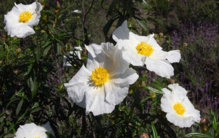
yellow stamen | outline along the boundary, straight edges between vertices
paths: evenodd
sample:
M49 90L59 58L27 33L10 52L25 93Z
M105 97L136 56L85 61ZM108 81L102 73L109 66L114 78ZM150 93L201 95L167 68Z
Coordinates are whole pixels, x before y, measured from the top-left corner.
M173 107L175 111L178 115L183 115L185 113L185 109L183 105L180 103L178 103L173 106Z
M93 72L92 70L92 74L90 80L92 80L95 85L97 86L101 86L106 83L109 79L109 76L107 70L103 68L100 67L96 68Z
M19 16L19 22L23 23L27 23L31 18L32 20L32 15L29 11L26 11L22 12Z
M141 43L137 45L136 49L137 49L138 54L142 54L141 55L149 57L153 52L154 50L151 45L148 44L144 42L141 42Z

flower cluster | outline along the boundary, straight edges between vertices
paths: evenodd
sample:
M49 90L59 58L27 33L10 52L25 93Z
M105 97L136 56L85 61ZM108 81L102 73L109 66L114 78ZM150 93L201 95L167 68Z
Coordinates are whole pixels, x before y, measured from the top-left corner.
M113 32L113 38L117 43L115 47L110 43L102 43L101 45L93 44L86 46L88 53L87 65L82 67L77 73L69 82L64 84L68 94L75 103L83 108L86 108L86 113L92 112L94 115L98 115L106 113L111 113L116 105L122 102L127 95L129 90L129 85L133 84L138 79L138 75L134 69L129 68L129 64L136 66L144 66L145 63L147 70L155 72L158 76L169 78L174 75L174 70L170 63L179 62L181 57L179 50L174 50L167 52L162 50L154 38L153 34L146 36L140 36L129 31L126 20L125 22ZM195 122L200 122L200 113L193 106L186 95L188 92L177 84L169 85L173 92L171 92L167 89L163 89L163 96L161 100L161 109L167 113L167 119L175 125L181 127L190 127Z
M86 45L85 47L88 52L88 56L86 66L84 64L69 82L64 84L65 87L70 98L79 106L86 109L86 115L91 112L96 116L101 114L110 113L114 110L115 106L121 103L125 99L129 92L129 87L136 82L139 76L134 69L130 67L130 64L134 66L142 66L146 65L146 69L147 69L162 77L169 78L174 75L174 69L170 63L178 63L181 58L180 50L174 50L167 52L162 50L162 49L154 38L154 33L147 36L140 36L130 31L127 26L127 21L124 21L123 24L114 31L112 37L116 43L115 47L112 43L101 43L100 45L94 44ZM200 122L200 114L198 110L196 110L187 97L187 91L177 84L172 84L168 86L172 91L172 92L166 88L162 89L163 93L163 97L161 99L161 109L168 114L165 115L169 121L175 125L181 127L190 127L195 122ZM34 34L35 32L32 27L38 24L42 7L40 3L37 1L29 5L17 4L16 3L12 10L5 15L5 22L6 24L5 29L11 37L15 36L21 38ZM52 132L51 131L32 123L21 126L17 131L14 137L47 137L46 131ZM82 47L76 47L74 55L81 59L80 51L82 51ZM71 66L66 60L64 56L64 66ZM69 53L73 55L73 51Z

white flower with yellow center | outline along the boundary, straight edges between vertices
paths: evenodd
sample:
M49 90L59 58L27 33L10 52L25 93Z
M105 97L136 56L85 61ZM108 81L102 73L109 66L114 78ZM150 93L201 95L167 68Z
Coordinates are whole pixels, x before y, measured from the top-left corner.
M15 134L15 137L13 138L48 138L48 137L46 133L47 132L48 132L52 134L53 134L53 132L51 128L49 123L44 124L43 126L38 126L34 123L28 123L30 124L20 125L20 126Z
M174 70L171 64L169 63L179 62L181 57L180 52L179 50L174 50L167 52L162 50L162 49L158 44L154 38L154 34L153 34L146 36L140 36L130 32L127 26L127 21L124 21L122 25L116 29L113 33L113 39L117 42L118 48L123 50L122 55L123 53L123 58L130 63L135 66L144 66L144 64L146 64L146 68L151 71L155 72L158 76L169 78L174 75Z
M40 17L40 12L42 9L42 5L38 2L36 1L29 5L17 4L15 2L15 5L10 12L8 12L5 16L4 14L4 19L5 25L6 23L5 29L10 36L13 37L15 36L19 38L24 38L27 36L34 34L35 32L32 27L38 25Z
M95 116L106 113L111 113L114 109L116 105L122 102L127 95L129 91L129 85L134 83L138 79L138 75L134 69L129 68L129 64L123 60L121 52L118 48L109 43L103 43L100 45L92 44L86 47L88 54L88 58L86 67L83 65L81 68L76 74L69 82L64 84L64 85L67 90L68 94L73 101L78 105L86 109L86 113L92 112Z
M190 101L186 95L187 95L187 91L182 87L177 84L172 84L167 86L172 90L172 93L169 89L165 88L162 89L163 93L164 93L162 98L161 99L161 108L164 112L168 113L166 115L168 121L172 123L177 126L182 127L180 128L187 127L191 127L191 125L195 122L200 122L200 112L194 108L193 104Z

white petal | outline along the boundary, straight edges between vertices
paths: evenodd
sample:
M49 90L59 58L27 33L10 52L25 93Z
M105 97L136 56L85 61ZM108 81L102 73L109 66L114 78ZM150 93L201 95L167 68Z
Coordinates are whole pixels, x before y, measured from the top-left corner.
M86 44L85 46L89 54L88 56L92 56L90 57L95 58L97 54L101 53L102 49L102 46L100 45L95 44L91 44L87 46Z
M162 77L170 78L170 77L174 75L174 70L171 64L166 61L160 60L153 60L149 58L146 58L146 66L149 71L153 71L154 72L158 75Z
M73 48L78 51L82 51L82 48L79 46Z
M24 38L30 35L36 34L35 33L35 31L33 30L34 29L26 25L22 24L19 24L17 25L12 26L14 27L6 28L9 36L10 35L12 37L16 36L16 37L20 38Z
M112 37L114 40L114 41L119 42L117 41L121 40L129 39L129 30L127 26L127 20L125 20L120 27L119 27L113 32Z
M186 89L180 86L176 83L177 84L171 84L167 86L171 89L172 89L173 94L175 95L175 92L177 96L176 97L178 96L183 97L185 97L187 95L187 91L185 90Z
M103 86L102 88L96 89L94 88L89 90L86 94L86 114L89 114L89 112L92 112L94 115L95 116L106 113L110 113L114 110L115 106L115 105L108 103L105 99L105 94Z
M38 24L40 20L41 14L40 13L42 9L42 6L39 2L35 2L31 4L28 8L32 8L28 10L33 12L32 16L32 20L28 21L28 23L27 24L32 27L38 25ZM33 10L34 8L34 12Z
M96 59L91 58L93 57L88 57L86 66L89 71L93 71L98 67L103 67L103 64L97 62Z
M110 76L113 76L117 74L120 74L126 71L129 67L129 63L123 59L122 55L122 51L118 49L117 45L116 47L111 44L110 45L106 43L105 45L102 44L103 49L102 53L99 54L96 58L97 62L102 64L102 68L103 66L110 74Z
M81 13L81 11L79 10L74 10L73 13Z
M139 76L136 72L136 71L131 68L127 69L123 74L118 74L120 75L113 76L112 80L115 84L119 84L118 85L123 83L128 84L132 84L136 82Z
M166 97L162 97L161 100L161 107L162 111L166 112L167 113L173 112L173 111L171 107L171 101Z
M86 92L88 88L89 78L91 74L91 72L84 67L84 64L81 68L76 74L70 81L69 83L65 83L64 85L67 90L69 97L78 105L84 108L86 107L85 98L84 99L85 93Z
M149 39L146 43L151 45L153 48L153 49L157 50L161 50L162 49L154 38L154 34L151 34L146 37L149 37Z
M26 5L25 5L21 3L17 4L15 2L15 6L19 9L20 12L28 11L32 13L33 14L34 14L37 8L38 4L38 2L33 2L32 4Z
M153 52L150 56L149 58L155 60L166 60L166 59L168 56L168 52L161 50L155 50L157 51L153 51Z
M122 86L114 84L113 82L110 82L106 84L105 87L106 97L106 101L110 103L111 104L116 105L122 102L127 95L128 95L129 89L129 84L126 84L126 86Z
M147 43L150 39L150 36L142 36L135 34L132 32L130 32L129 35L129 39L131 39L137 41L138 43L136 46L140 43L143 42Z
M179 62L181 58L181 56L179 50L173 50L168 52L161 50L157 50L155 51L151 54L150 58L156 60L166 60L166 59L171 63Z
M177 62L178 63L180 61L181 57L180 51L178 50L171 50L173 51L169 51L168 54L167 59L170 63L174 63Z
M192 119L193 118L185 118L178 116L177 115L172 113L168 113L166 116L168 121L181 128L188 127L192 127L190 126L194 123Z
M135 52L129 51L125 50L127 51L123 51L122 54L123 58L128 62L132 64L134 66L143 66L144 64L145 57L138 54L133 53Z

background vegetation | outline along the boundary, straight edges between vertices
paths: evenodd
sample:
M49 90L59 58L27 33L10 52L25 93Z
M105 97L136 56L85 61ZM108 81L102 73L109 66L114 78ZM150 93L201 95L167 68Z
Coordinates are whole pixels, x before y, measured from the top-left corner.
M39 125L43 124L49 121L56 137L70 138L71 137L139 137L145 133L151 137L171 138L178 137L190 137L195 136L202 137L215 137L219 136L218 132L219 106L219 44L218 28L219 18L219 3L215 0L99 0L38 0L44 7L41 13L41 19L39 25L35 27L36 34L28 37L24 39L12 38L8 36L4 29L4 15L12 9L14 2L18 3L29 4L34 0L8 0L0 3L0 47L0 137L12 137L19 126L29 122L33 122ZM181 50L182 58L180 63L174 64L175 74L171 79L160 78L153 73L147 71L143 68L137 70L140 76L139 80L135 84L131 86L129 95L112 113L95 117L91 113L86 116L84 110L72 102L68 96L63 86L78 70L86 61L87 54L83 44L98 43L109 41L114 43L111 37L113 30L124 21L128 19L130 30L140 35L147 35L153 32L159 44L167 51L177 49ZM200 110L202 119L200 124L196 124L189 128L180 129L174 126L166 120L165 113L160 110L160 89L174 82L178 83L189 91L189 97L196 109ZM76 56L68 54L78 45L82 46L83 50L81 60ZM63 59L64 54L72 65L72 67L63 67ZM80 13L75 12L76 9L82 12Z

